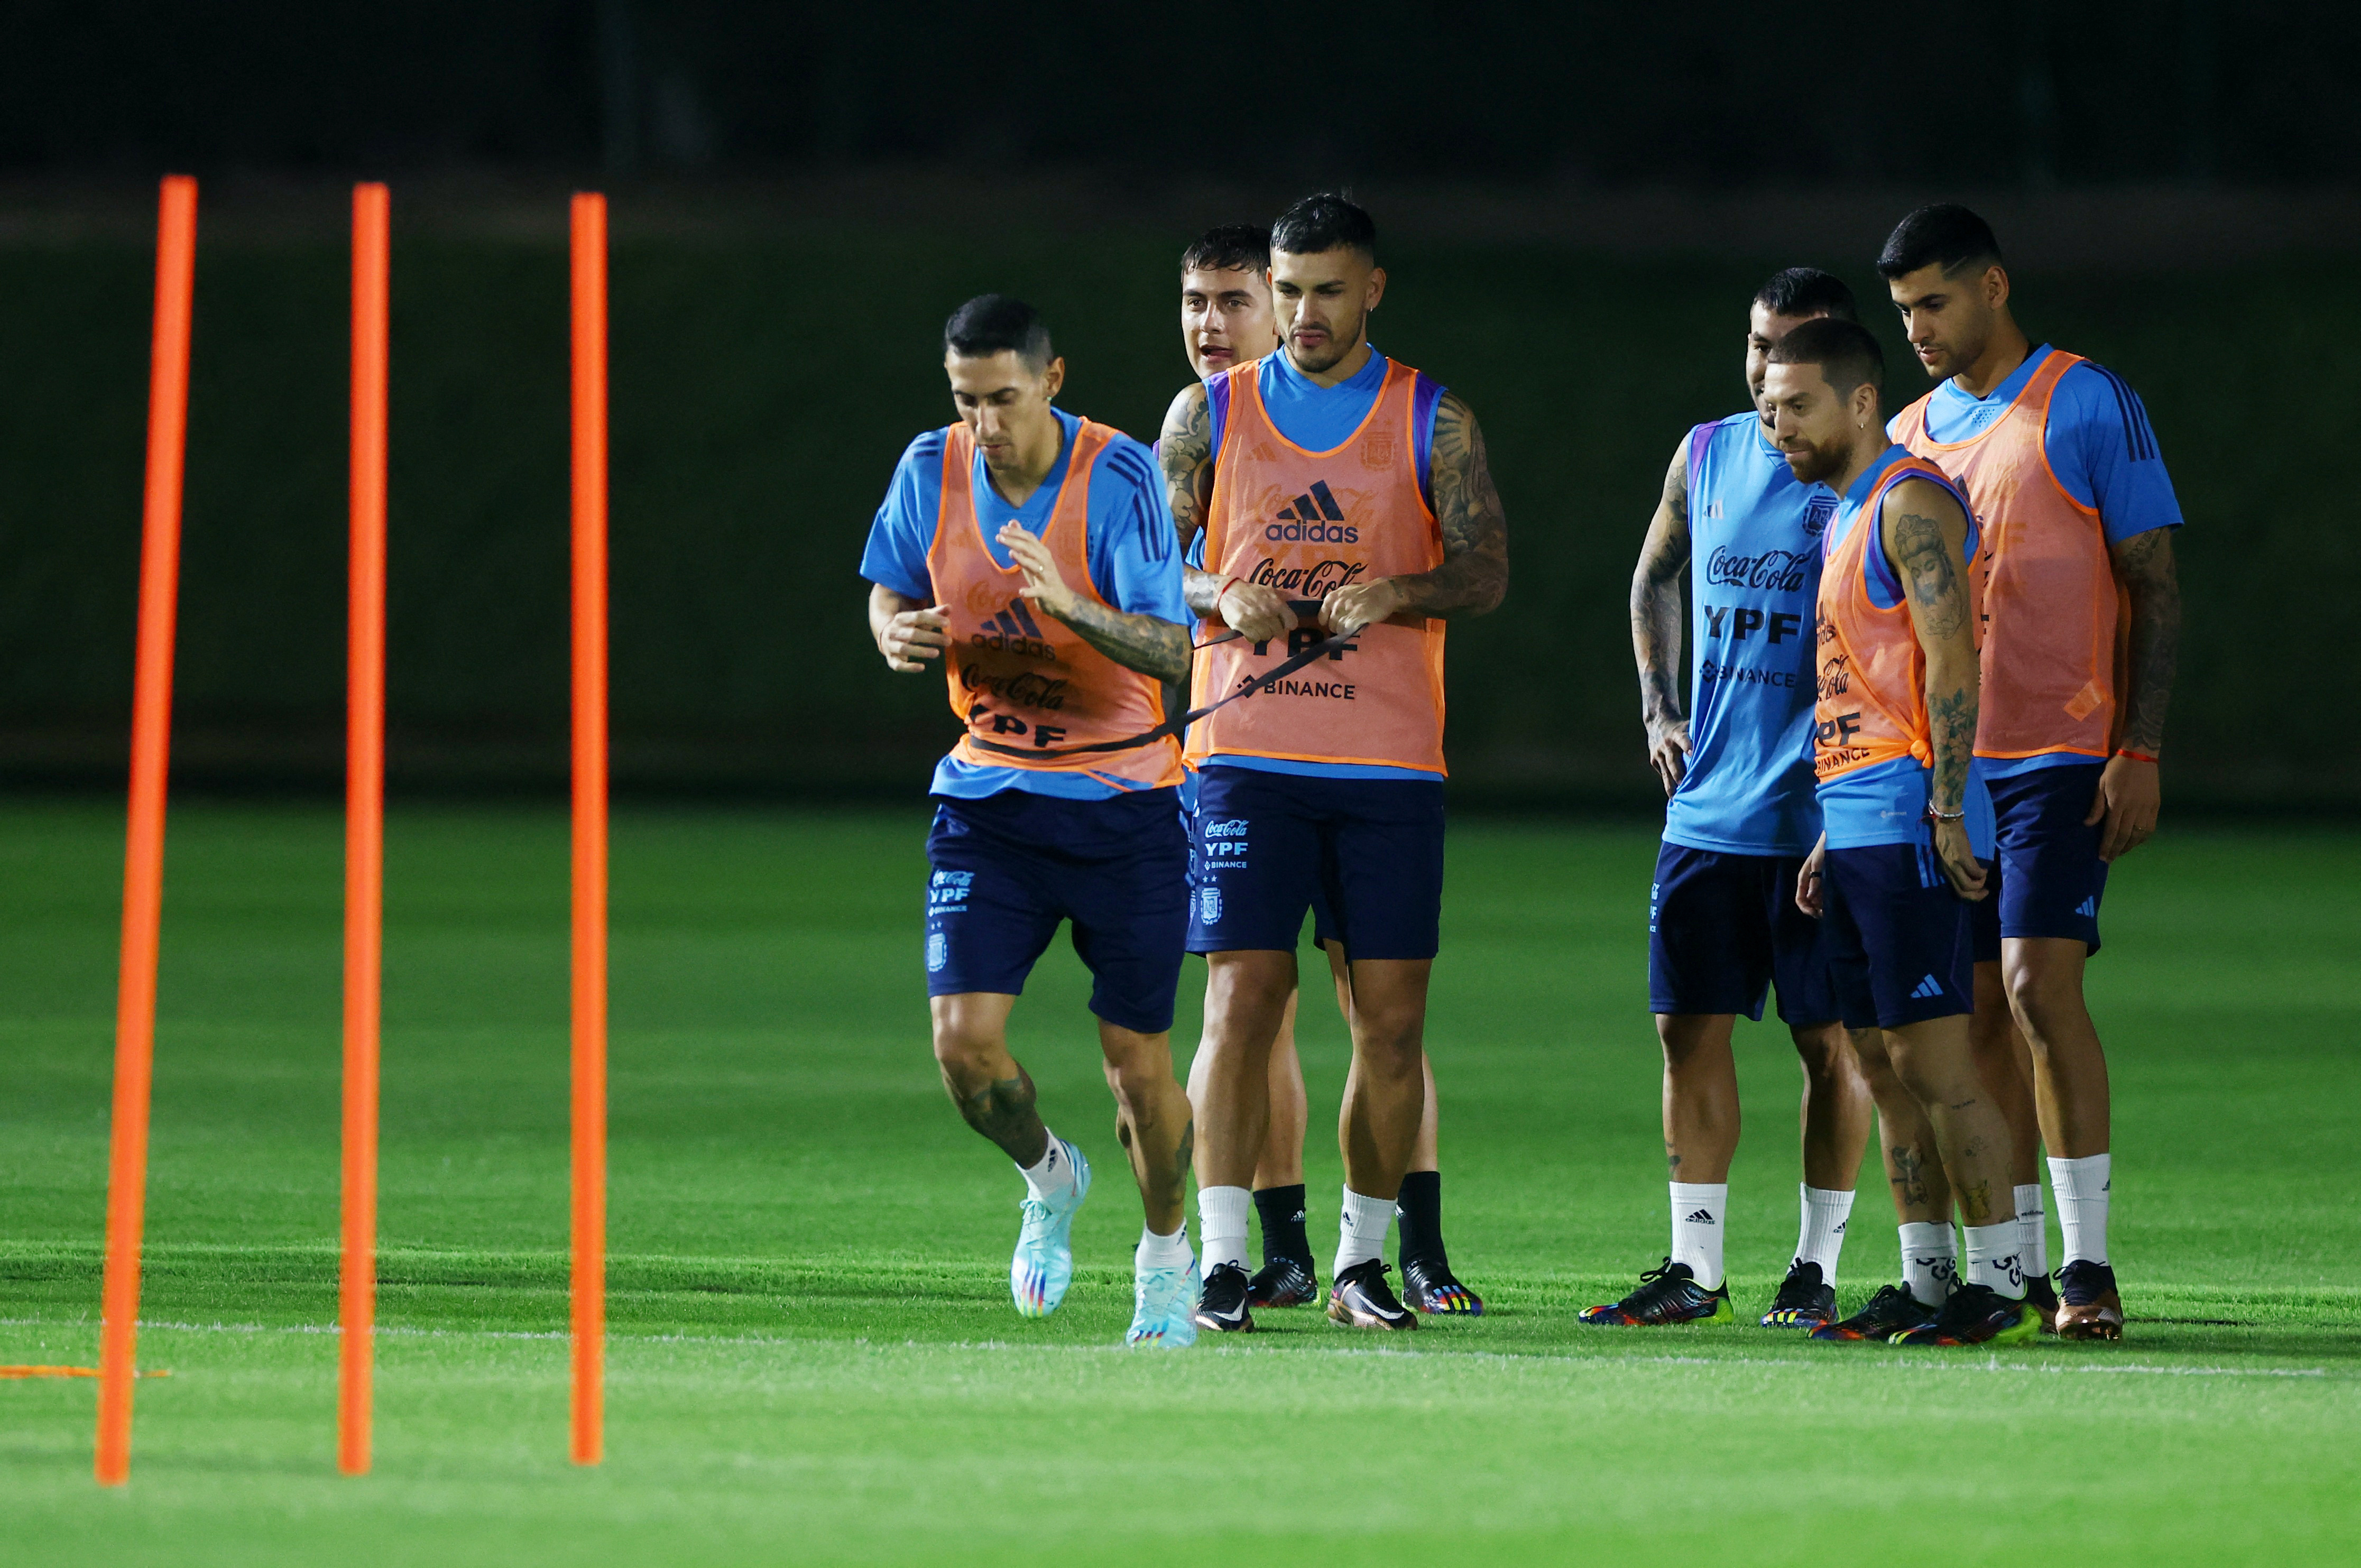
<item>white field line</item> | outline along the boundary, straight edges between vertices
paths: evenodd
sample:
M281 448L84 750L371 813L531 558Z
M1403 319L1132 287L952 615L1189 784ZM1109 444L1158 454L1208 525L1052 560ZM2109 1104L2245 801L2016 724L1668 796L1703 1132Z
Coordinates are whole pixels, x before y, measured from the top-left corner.
M1490 1361L1512 1365L1546 1364L1592 1365L1644 1365L1718 1366L1740 1365L1816 1369L1833 1365L1863 1365L1893 1370L2050 1375L2082 1374L2182 1376L2327 1377L2327 1369L2157 1365L2138 1363L2049 1365L1935 1357L1866 1355L1805 1359L1793 1357L1649 1355L1645 1356L1576 1355L1455 1350L1423 1354L1425 1357ZM203 1323L141 1320L140 1329L203 1333L340 1335L337 1324ZM378 1325L377 1336L564 1342L571 1337L567 1332L425 1328ZM828 1343L763 1335L653 1334L609 1332L616 1342L780 1347ZM1018 1345L1006 1342L941 1342L923 1348L1095 1354L1135 1354L1124 1345ZM1419 1352L1340 1346L1293 1350L1288 1354L1326 1356L1379 1356L1421 1359ZM95 1327L83 1320L0 1318L0 1327ZM1216 1354L1255 1354L1259 1347L1224 1345ZM872 1342L857 1338L849 1343L867 1347ZM921 1348L920 1342L905 1341L906 1347Z

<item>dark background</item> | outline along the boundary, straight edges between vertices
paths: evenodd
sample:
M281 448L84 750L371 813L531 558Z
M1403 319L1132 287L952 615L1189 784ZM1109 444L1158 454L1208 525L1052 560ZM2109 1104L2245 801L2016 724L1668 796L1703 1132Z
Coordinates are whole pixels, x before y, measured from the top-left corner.
M176 776L212 788L334 789L341 766L347 188L358 177L395 187L390 771L408 791L547 790L564 778L566 715L566 192L598 185L614 201L615 735L618 785L650 795L916 795L952 727L936 682L890 677L867 643L853 564L895 455L915 432L950 418L934 352L940 318L967 294L1000 288L1043 306L1071 362L1069 405L1148 437L1187 370L1174 333L1174 258L1198 228L1270 214L1306 188L1347 181L1378 214L1392 281L1377 341L1461 389L1483 418L1512 524L1516 582L1502 611L1452 633L1455 794L1468 804L1646 807L1623 598L1664 463L1688 425L1739 407L1742 307L1764 272L1798 262L1839 270L1876 307L1872 256L1893 220L1924 200L1968 199L1999 227L2027 329L2119 368L2145 396L2191 524L2180 542L2190 621L2169 746L2173 798L2215 810L2361 806L2361 746L2340 721L2352 510L2334 455L2355 429L2361 111L2350 88L2361 6L2098 4L1908 9L1367 5L1329 23L1179 5L978 7L510 0L401 5L13 4L0 47L0 784L119 788L127 715L156 175L186 170L203 181L176 734ZM1885 313L1895 407L1925 387Z

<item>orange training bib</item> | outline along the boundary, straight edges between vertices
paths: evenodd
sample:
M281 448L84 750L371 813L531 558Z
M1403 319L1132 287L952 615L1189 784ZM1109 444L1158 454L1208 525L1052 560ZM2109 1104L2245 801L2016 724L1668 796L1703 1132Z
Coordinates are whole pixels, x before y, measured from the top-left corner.
M1904 411L1895 425L1898 443L1939 466L1968 495L1985 542L1977 576L1982 597L1982 702L1975 754L2002 760L2065 751L2106 758L2117 743L2122 673L2127 661L2128 601L2115 576L2099 514L2070 498L2049 467L2043 442L2050 403L2059 379L2083 359L2053 348L2008 410L1983 432L1963 442L1938 443L1927 432L1927 394Z
M1323 640L1317 618L1325 594L1345 585L1430 571L1444 561L1442 533L1417 476L1413 406L1418 373L1389 359L1378 397L1362 426L1340 446L1323 454L1306 451L1281 435L1260 400L1256 363L1225 372L1227 400L1207 519L1203 557L1207 571L1274 587L1290 602L1298 620L1283 642L1225 641L1196 654L1194 691L1202 703L1235 690L1240 682ZM1417 616L1368 626L1326 658L1192 725L1187 752L1192 763L1221 753L1443 772L1444 622ZM1207 626L1200 641L1226 629Z
M1026 751L1049 751L1118 740L1152 729L1165 718L1160 684L1119 664L1021 597L1022 572L997 565L983 537L972 498L974 441L963 423L947 429L939 513L927 561L934 592L949 623L946 671L950 704L968 729L952 754L968 764L1087 773L1125 788L1177 785L1181 776L1178 745L1170 738L1131 750L1077 757L1026 756ZM1041 537L1075 591L1104 604L1089 575L1088 493L1094 464L1115 432L1085 419L1075 434L1067 470Z

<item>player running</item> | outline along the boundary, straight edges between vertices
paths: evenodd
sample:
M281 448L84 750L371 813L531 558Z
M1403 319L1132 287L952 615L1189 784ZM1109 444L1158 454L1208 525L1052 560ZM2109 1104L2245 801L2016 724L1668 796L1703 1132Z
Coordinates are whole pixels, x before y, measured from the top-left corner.
M1092 1009L1147 1222L1136 1255L1135 1346L1190 1345L1200 1278L1185 1232L1185 1180L1191 1155L1191 1110L1171 1070L1169 1038L1186 926L1186 837L1178 817L1179 750L1170 737L1125 750L1104 747L1154 729L1164 718L1160 683L1185 675L1191 644L1173 528L1148 449L1119 433L1054 407L1065 370L1037 313L1016 300L987 294L964 303L945 326L945 363L959 422L914 440L902 456L863 554L871 630L891 670L921 674L939 660L966 732L933 774L926 954L935 1053L946 1088L969 1124L1014 1159L1027 1184L1010 1285L1020 1315L1043 1317L1058 1308L1072 1279L1071 1224L1093 1180L1082 1152L1045 1127L1030 1077L1008 1052L1005 1024L1030 970L1065 919L1093 981Z
M1203 564L1187 575L1190 608L1239 635L1197 653L1196 690L1222 694L1294 658L1313 662L1192 727L1188 751L1201 775L1195 844L1199 874L1188 946L1208 958L1199 1206L1207 1267L1199 1325L1227 1332L1252 1329L1245 1245L1250 1182L1268 1135L1268 1058L1296 979L1295 945L1314 894L1323 898L1346 961L1354 1058L1339 1124L1346 1182L1327 1315L1341 1324L1389 1331L1417 1326L1387 1283L1382 1248L1425 1113L1422 1035L1427 985L1437 947L1444 852L1443 617L1489 611L1507 589L1507 525L1475 419L1462 400L1369 346L1366 326L1386 287L1368 214L1326 192L1297 202L1273 225L1270 279L1282 350L1182 391L1167 418L1160 455L1176 521Z
M1969 566L1979 543L1966 500L1937 466L1889 443L1879 405L1883 367L1875 339L1857 323L1825 318L1796 326L1772 348L1763 393L1775 440L1799 481L1828 483L1841 498L1826 531L1817 605L1815 766L1824 828L1796 883L1797 905L1825 919L1839 1005L1848 1026L1882 1029L1888 1061L1929 1123L1966 1229L1964 1279L1932 1320L1894 1332L1894 1343L2021 1343L2038 1335L2040 1316L2024 1299L2006 1118L1978 1076L1970 1036L1973 984L1969 906L1987 894L1980 855L1990 857L1991 806L1971 776L1979 683Z
M1826 486L1798 481L1773 442L1759 406L1770 349L1804 320L1857 320L1851 291L1829 273L1797 267L1774 274L1751 301L1744 369L1754 408L1693 429L1674 454L1631 585L1631 611L1650 756L1670 799L1650 899L1650 992L1664 1056L1664 1137L1670 1179L1672 1252L1622 1300L1585 1310L1582 1321L1610 1326L1730 1321L1733 1313L1723 1266L1730 1170L1741 1120L1732 1039L1737 1014L1759 1022L1771 984L1804 1068L1802 1221L1791 1267L1761 1323L1815 1328L1835 1317L1835 1277L1870 1122L1870 1102L1835 1002L1820 926L1795 906L1792 889L1820 829L1809 751L1813 726L1812 635L1821 533L1838 501ZM1689 581L1694 718L1683 712L1678 670L1684 567Z
M1302 1154L1308 1124L1308 1100L1294 1037L1297 995L1290 993L1271 1053L1268 1076L1270 1111L1268 1133L1256 1163L1252 1198L1261 1234L1262 1265L1249 1281L1249 1307L1290 1308L1319 1299L1316 1268L1308 1240ZM1185 351L1201 383L1271 353L1279 345L1268 280L1269 231L1257 225L1239 225L1211 229L1185 251L1181 262L1181 321ZM1405 1303L1421 1311L1481 1313L1482 1300L1453 1276L1442 1234L1436 1098L1430 1064L1424 1067L1426 1106L1410 1170L1397 1197L1398 1243ZM1350 988L1341 947L1334 941L1324 906L1314 895L1314 938L1327 956L1340 1010L1350 1017ZM1201 1100L1211 1056L1200 1051L1191 1067L1189 1089L1192 1103ZM1183 784L1184 804L1193 808L1194 772Z
M2158 760L2177 654L2180 611L2172 541L2182 516L2140 400L2117 376L2080 356L2031 342L2012 317L2010 280L1990 226L1965 207L1937 204L1912 213L1894 228L1878 260L1918 357L1939 384L1894 420L1894 440L1940 466L1968 495L1992 535L1982 572L1983 707L1974 746L1998 818L1993 897L1977 914L1975 954L1990 994L2004 994L2031 1052L2034 1083L2064 1241L2054 1327L2066 1339L2118 1340L2125 1321L2105 1235L2111 1187L2109 1081L2103 1052L2082 994L2085 960L2101 948L2097 918L2109 865L2151 836L2159 808Z

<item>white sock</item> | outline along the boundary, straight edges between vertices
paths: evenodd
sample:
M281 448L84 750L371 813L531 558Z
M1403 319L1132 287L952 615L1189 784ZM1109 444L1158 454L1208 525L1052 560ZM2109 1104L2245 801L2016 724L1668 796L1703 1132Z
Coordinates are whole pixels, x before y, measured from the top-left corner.
M2103 1265L2109 1262L2107 1228L2111 1185L2111 1154L2103 1153L2072 1159L2048 1158L2052 1185L2058 1204L2066 1262L2089 1261Z
M1142 1274L1159 1268L1186 1268L1191 1260L1185 1223L1169 1236L1159 1235L1145 1224L1135 1255L1136 1272Z
M1719 1288L1724 1282L1723 1241L1728 1193L1728 1184L1697 1184L1669 1183L1672 1222L1672 1263L1687 1265L1697 1283L1708 1290Z
M2037 1181L2015 1187L2015 1202L2019 1224L2021 1228L2020 1259L2025 1277L2045 1277L2050 1272L2048 1258L2047 1234L2041 1186Z
M1795 1260L1818 1265L1823 1283L1833 1287L1850 1212L1856 1194L1850 1190L1823 1190L1799 1183L1801 1225Z
M1348 1185L1344 1190L1338 1248L1334 1257L1333 1273L1339 1275L1351 1266L1383 1256L1385 1240L1394 1216L1396 1196L1370 1197L1356 1192Z
M1245 1268L1252 1198L1249 1189L1235 1186L1201 1187L1198 1193L1202 1263L1207 1273L1224 1263Z
M2015 1218L1988 1226L1965 1228L1965 1284L1987 1286L2004 1298L2022 1300L2026 1288L2019 1255L2021 1230Z
M1070 1195L1075 1181L1075 1174L1071 1157L1064 1144L1052 1131L1048 1137L1045 1153L1034 1167L1018 1167L1035 1200L1045 1202L1060 1201Z
M1914 1299L1926 1307L1940 1307L1959 1284L1956 1239L1950 1225L1927 1223L1900 1224L1900 1250L1904 1279Z

